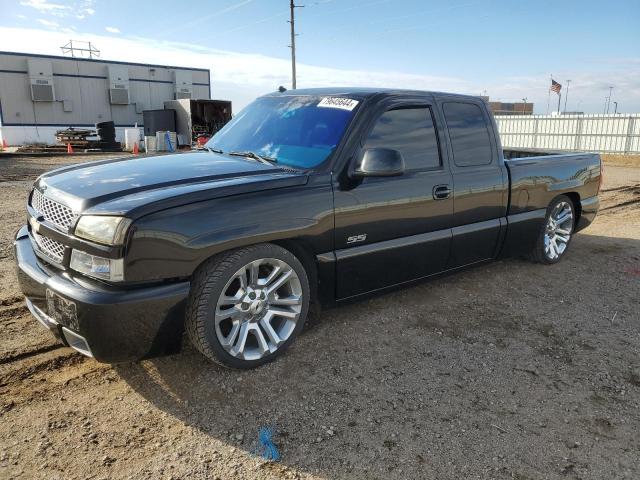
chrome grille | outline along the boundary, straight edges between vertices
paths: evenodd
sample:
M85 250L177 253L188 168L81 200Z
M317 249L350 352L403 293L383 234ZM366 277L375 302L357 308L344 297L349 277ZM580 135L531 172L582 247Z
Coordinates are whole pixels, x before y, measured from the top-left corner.
M48 221L66 231L72 224L75 218L73 211L69 208L44 196L39 190L34 189L32 194L31 205L34 209Z
M55 262L61 263L63 259L65 247L62 243L39 234L32 230L31 234L37 250L42 253Z

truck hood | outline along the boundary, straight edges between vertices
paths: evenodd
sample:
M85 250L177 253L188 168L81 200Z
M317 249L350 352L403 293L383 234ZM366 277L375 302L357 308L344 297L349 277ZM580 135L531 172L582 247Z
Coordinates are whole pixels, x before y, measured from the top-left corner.
M245 193L305 183L307 175L240 157L232 157L206 152L195 152L149 157L114 159L69 166L54 170L43 175L36 181L36 187L48 197L70 207L77 213L117 214L135 217L160 208L232 194Z

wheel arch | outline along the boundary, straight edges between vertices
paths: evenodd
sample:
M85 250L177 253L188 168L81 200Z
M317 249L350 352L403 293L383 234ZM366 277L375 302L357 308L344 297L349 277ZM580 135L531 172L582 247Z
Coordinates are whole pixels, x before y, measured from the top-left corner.
M318 270L316 258L310 245L302 239L296 238L290 238L288 239L281 239L267 240L252 242L223 249L202 260L194 270L191 276L192 277L207 264L235 250L262 244L273 244L285 249L295 256L302 264L308 277L311 297L311 303L318 303Z
M272 243L281 247L291 252L302 264L306 272L308 277L311 296L311 303L318 303L318 270L317 261L312 249L311 246L301 239L294 238L290 239L286 239L276 240L268 243Z
M579 193L575 192L570 192L563 194L571 200L574 207L576 218L573 225L577 225L582 213L581 200Z

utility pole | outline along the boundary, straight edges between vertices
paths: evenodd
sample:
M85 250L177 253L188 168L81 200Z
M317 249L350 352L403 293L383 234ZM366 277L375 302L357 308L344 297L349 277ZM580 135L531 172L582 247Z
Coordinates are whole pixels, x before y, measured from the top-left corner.
M569 88L571 80L566 80L567 85L567 89L565 93L565 97L564 112L566 115L567 107L567 102L569 90Z
M295 13L294 15L295 8L301 8L305 6L301 5L295 5L294 0L290 0L290 21L289 19L290 27L291 43L289 47L291 48L292 74L292 88L296 90L296 75L295 38L297 35L295 32Z
M522 114L525 115L525 111L527 100L526 96L525 98L521 99L523 100L523 103Z

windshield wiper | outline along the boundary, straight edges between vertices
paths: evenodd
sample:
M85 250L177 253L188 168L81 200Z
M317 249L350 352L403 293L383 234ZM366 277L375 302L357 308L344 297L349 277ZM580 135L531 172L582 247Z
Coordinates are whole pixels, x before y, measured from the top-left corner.
M234 151L228 153L228 155L239 156L256 160L262 163L269 164L273 164L277 163L277 159L270 157L258 154L254 152L250 151Z
M208 151L214 153L221 154L225 153L223 151L219 149L215 149L207 146L205 144L204 148Z

